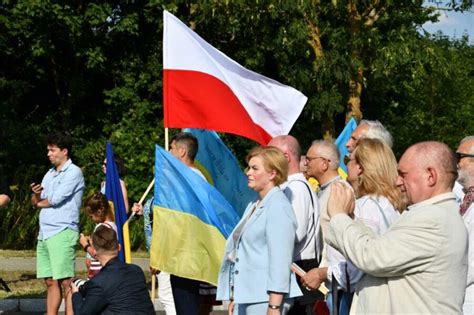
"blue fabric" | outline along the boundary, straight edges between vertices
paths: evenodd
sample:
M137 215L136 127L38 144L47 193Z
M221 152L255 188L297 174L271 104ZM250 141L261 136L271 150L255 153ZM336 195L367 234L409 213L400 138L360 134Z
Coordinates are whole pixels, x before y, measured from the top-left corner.
M286 293L286 297L294 297L303 295L296 281L295 274L290 271L293 254L297 223L295 215L290 203L279 187L275 187L270 190L259 204L252 215L246 222L241 231L239 239L235 243L232 235L227 241L218 281L217 300L230 300L230 275L232 262L228 258L230 253L235 251L234 282L234 303L256 303L268 301L268 291ZM246 219L253 209L254 204L250 204L243 216L242 220Z
M150 251L152 235L152 231L153 223L152 219L153 211L152 207L153 203L153 198L149 198L145 203L143 207L144 227L144 231L147 251Z
M47 199L51 207L43 208L40 213L39 218L40 227L38 239L45 240L68 228L79 232L79 212L81 205L83 192L85 185L83 176L80 168L73 164L70 158L58 173L54 167L49 170L44 177L41 184L43 188L41 195L41 199Z
M121 186L117 168L114 157L112 145L109 141L106 146L106 175L105 192L107 199L113 203L114 210L115 214L115 221L117 228L117 234L120 245L121 243L121 248L119 253L119 257L122 262L125 262L125 248L124 241L123 226L127 219L126 210Z
M241 216L249 203L253 201L258 197L256 192L248 187L247 178L241 169L237 160L230 150L219 137L216 132L207 130L197 129L184 129L198 138L199 148L196 159L206 170L211 176L214 187L225 197L238 213Z
M352 117L336 140L335 143L339 150L341 159L340 160L340 167L347 175L347 168L345 164L344 163L344 158L348 153L346 146L345 146L349 139L353 131L357 128L357 124L354 118Z
M192 215L198 218L204 223L216 227L223 236L227 238L239 219L239 216L232 206L214 187L209 184L199 175L162 148L156 145L155 178L155 184L154 205L176 211Z
M349 299L347 293L344 291L338 291L339 310L338 314L341 315L348 315L350 310ZM326 299L326 303L328 307L330 315L331 314L333 313L333 299L332 292L329 292Z

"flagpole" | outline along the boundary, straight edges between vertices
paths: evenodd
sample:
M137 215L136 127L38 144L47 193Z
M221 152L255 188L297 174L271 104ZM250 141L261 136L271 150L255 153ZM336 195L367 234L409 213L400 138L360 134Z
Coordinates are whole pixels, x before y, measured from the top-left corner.
M154 177L153 179L148 186L146 190L142 196L138 203L141 205L148 194L153 187L155 182L155 181ZM135 216L136 212L132 212L132 213L126 222L127 223L129 223L134 216Z
M165 130L165 150L168 151L169 151L169 128L166 127Z
M156 293L156 288L155 290L156 282L156 274L151 273L153 274L151 274L152 277L151 282L152 280L151 284L152 288L151 289L151 298L153 304L155 299Z

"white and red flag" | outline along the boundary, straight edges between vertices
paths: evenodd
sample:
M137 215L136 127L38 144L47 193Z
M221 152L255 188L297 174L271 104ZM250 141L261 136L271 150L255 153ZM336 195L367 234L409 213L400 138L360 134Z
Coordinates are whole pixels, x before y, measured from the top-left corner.
M164 71L164 119L165 127L176 128L200 128L236 134L252 139L265 146L272 137L288 134L307 101L307 97L297 90L254 72L246 69L209 44L172 14L164 10L163 67Z

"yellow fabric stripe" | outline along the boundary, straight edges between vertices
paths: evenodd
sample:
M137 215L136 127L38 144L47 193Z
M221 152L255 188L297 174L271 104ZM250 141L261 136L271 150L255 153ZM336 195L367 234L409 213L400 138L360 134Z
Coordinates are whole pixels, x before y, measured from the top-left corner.
M217 280L226 240L216 227L205 224L196 217L189 214L161 207L154 205L153 233L150 254L150 267L181 277L202 281L215 285L217 285Z
M122 229L123 235L124 248L125 262L127 263L131 263L131 254L130 243L129 230L128 221L123 225Z

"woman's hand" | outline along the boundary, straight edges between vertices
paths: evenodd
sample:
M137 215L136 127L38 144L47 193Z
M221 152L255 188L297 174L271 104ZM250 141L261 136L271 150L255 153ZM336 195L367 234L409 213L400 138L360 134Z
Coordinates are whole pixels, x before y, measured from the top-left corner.
M79 241L80 245L84 248L88 245L90 245L90 238L89 236L85 236L82 232L80 235Z

